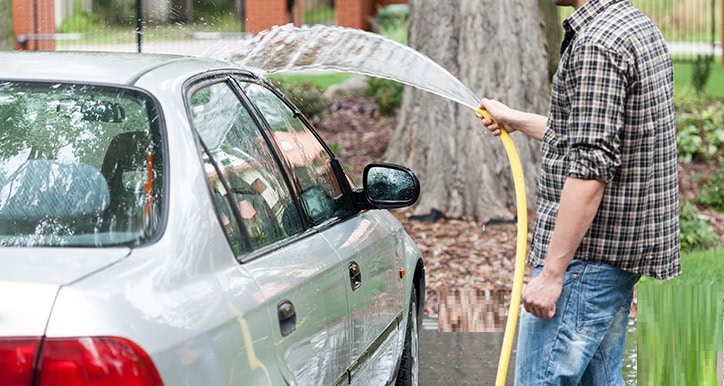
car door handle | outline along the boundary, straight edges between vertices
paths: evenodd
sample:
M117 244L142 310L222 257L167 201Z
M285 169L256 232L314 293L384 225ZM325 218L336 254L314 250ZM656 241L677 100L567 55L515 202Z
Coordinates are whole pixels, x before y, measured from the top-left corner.
M349 263L349 270L351 286L352 290L354 291L360 288L362 283L362 279L361 272L360 268L357 262L353 261Z
M278 304L278 318L279 320L281 334L284 338L296 330L296 314L294 306L289 300L285 300Z

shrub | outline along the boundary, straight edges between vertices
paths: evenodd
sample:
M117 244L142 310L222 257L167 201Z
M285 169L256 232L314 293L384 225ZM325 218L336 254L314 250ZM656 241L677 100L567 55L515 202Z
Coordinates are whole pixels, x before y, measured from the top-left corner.
M310 83L299 83L291 82L280 79L275 79L274 83L300 110L307 118L311 118L322 113L328 107L330 102L324 96L321 88Z
M705 161L710 160L721 160L724 155L724 103L720 101L714 101L700 95L688 93L677 97L675 101L677 112L676 116L677 134L677 147L681 161L690 162L696 159Z
M408 42L409 6L402 4L392 4L379 9L375 18L371 20L372 27L375 32L387 38L406 45Z
M385 116L393 115L400 106L402 102L402 96L404 87L401 83L391 80L380 78L369 78L368 85L365 95L373 98L378 107L379 114Z
M680 161L687 163L691 162L695 156L699 156L702 145L702 139L696 126L692 125L687 125L677 130L677 149Z
M694 63L692 75L692 84L697 93L701 94L703 92L710 75L711 69L711 64L712 58L707 56L703 57L699 55Z
M72 16L65 18L57 29L57 32L62 33L78 33L76 32L90 33L96 31L101 28L94 20L92 14L87 11L79 10Z
M680 223L681 251L687 251L705 249L714 246L718 241L718 237L713 233L707 220L700 215L691 202L686 201L681 204Z
M720 170L712 176L706 184L702 188L697 197L699 204L710 208L718 212L724 212L724 170Z

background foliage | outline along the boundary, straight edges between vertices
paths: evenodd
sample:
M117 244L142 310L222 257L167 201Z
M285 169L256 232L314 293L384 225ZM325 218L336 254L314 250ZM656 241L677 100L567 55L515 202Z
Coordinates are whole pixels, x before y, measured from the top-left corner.
M379 114L385 116L391 116L395 114L397 110L401 105L404 85L396 81L380 78L370 78L368 81L368 86L365 95L371 97L378 106Z
M677 145L680 161L684 162L701 161L724 161L724 102L711 99L701 94L690 92L682 92L675 96L677 128Z
M308 82L293 82L279 77L272 80L275 84L302 112L307 118L311 118L320 114L328 108L330 102L323 94L322 89L318 86Z
M0 0L0 51L12 50L14 48L13 33L12 6L12 0Z

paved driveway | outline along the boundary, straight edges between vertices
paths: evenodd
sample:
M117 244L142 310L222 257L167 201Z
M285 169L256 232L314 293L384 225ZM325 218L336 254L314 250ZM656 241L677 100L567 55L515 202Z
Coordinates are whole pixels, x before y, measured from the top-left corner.
M420 339L420 386L494 385L496 376L500 350L503 338L503 333L491 332L437 332L437 325L436 321L425 319L423 323ZM514 352L510 362L506 385L513 385L513 365L515 361Z

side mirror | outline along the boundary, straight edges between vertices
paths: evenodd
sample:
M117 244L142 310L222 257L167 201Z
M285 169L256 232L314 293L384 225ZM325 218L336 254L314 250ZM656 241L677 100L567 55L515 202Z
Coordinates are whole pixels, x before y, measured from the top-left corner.
M371 208L386 209L399 208L409 206L416 202L420 193L420 188L419 181L413 171L404 167L398 165L385 163L373 163L366 166L363 178L363 192L365 200Z

